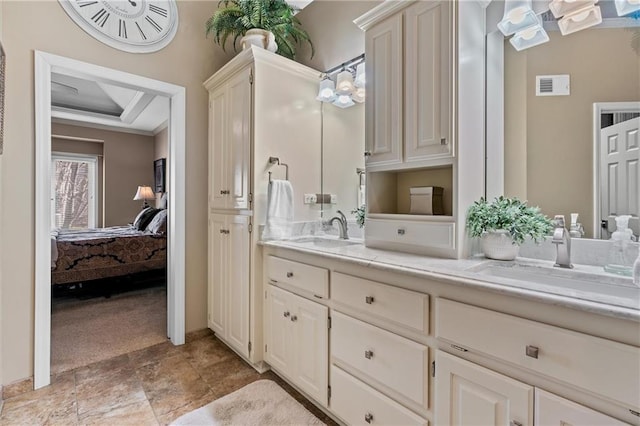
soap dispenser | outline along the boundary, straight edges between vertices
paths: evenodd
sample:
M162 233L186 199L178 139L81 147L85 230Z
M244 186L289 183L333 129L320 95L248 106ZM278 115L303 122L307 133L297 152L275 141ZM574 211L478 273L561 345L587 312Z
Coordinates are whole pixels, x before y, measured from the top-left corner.
M628 227L629 215L622 215L615 218L616 224L616 230L612 235L610 240L609 257L608 262L604 267L605 271L619 275L632 276L632 267L633 261L630 257L630 245L632 241L633 232Z

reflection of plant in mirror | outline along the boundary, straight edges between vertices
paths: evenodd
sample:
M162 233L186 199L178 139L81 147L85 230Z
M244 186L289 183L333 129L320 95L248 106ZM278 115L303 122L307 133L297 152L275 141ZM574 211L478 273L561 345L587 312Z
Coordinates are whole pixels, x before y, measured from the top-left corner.
M640 55L640 28L635 28L631 29L633 33L631 40L631 45L634 51L639 55ZM637 21L640 21L640 11L636 11L628 15L627 17L632 18Z
M538 241L551 232L553 228L553 223L548 217L541 213L539 208L530 206L516 198L508 198L501 196L496 198L490 203L483 198L476 202L469 208L466 225L471 237L480 237L486 231L504 230L508 231L516 244L522 244L527 236L531 237L534 241Z
M360 228L364 227L365 219L365 215L366 207L364 203L363 205L359 206L361 207L355 209L350 212L355 215L356 221Z

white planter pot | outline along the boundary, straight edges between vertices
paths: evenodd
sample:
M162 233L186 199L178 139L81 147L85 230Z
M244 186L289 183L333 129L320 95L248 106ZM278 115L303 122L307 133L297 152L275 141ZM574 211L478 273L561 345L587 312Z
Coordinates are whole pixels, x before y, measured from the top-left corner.
M481 238L481 246L485 257L497 260L513 260L518 255L519 249L519 245L513 243L513 239L507 230L498 230L496 231L489 231L484 233Z
M278 47L275 40L275 36L269 31L261 29L249 29L241 39L241 45L243 50L248 48L253 45L260 47L272 52L276 52Z

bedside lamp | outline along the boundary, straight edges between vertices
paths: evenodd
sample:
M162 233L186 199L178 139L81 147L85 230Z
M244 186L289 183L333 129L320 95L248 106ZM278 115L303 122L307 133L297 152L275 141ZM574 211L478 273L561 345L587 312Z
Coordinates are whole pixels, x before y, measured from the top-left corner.
M150 200L155 199L155 195L153 191L150 186L138 186L137 191L133 199L134 200L143 200L143 209L149 206L147 200Z

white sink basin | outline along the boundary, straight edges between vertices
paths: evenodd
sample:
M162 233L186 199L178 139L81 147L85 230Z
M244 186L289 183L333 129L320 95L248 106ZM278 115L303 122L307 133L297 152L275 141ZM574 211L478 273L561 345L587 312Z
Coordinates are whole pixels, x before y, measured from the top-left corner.
M348 246L361 244L362 242L348 239L347 240L336 237L327 237L311 236L309 237L304 237L295 239L290 241L297 243L306 244L319 247L328 248L336 248Z
M574 269L563 269L552 266L551 261L546 264L529 263L517 261L511 262L498 262L488 261L469 270L485 276L508 279L511 284L537 290L593 300L593 296L597 295L604 302L640 309L640 289L632 283L632 279L599 272L599 268L578 266Z

